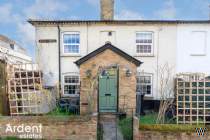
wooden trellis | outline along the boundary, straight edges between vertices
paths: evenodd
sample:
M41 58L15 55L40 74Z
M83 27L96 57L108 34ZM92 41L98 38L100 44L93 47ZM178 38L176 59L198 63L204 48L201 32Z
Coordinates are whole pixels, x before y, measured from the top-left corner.
M15 65L10 65L7 67L8 77L8 94L10 111L10 115L19 115L38 114L39 112L41 99L40 96L42 89L42 75L36 64L13 64Z
M176 80L176 93L177 113L177 123L181 123L185 124L190 123L190 124L197 123L210 123L210 76L200 73L182 73L177 75Z

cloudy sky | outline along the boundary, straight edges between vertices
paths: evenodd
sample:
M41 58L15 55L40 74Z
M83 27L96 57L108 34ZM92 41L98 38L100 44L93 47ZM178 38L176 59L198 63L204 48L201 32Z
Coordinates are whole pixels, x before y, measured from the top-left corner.
M82 19L100 19L99 14L100 16L99 1L101 0L0 0L0 33L9 37L16 41L20 44L27 49L28 53L32 56L34 56L34 36L34 29L31 25L27 23L27 19L31 18L34 19L75 19L73 20ZM115 19L175 19L198 20L205 20L209 19L209 8L210 0L115 0Z

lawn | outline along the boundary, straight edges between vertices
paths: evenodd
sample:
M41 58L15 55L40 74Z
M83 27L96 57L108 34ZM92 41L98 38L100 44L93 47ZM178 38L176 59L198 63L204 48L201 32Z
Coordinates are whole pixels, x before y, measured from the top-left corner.
M1 138L0 136L0 140L27 140L25 139L21 139L14 137L9 137ZM33 140L31 139L26 139L29 140Z
M176 124L174 120L169 123L165 124L156 124L157 113L151 113L144 116L141 116L140 119L140 127L139 125L140 130L154 131L169 132L195 132L195 128L201 128L208 127L202 124L200 124L196 125L198 124L193 125L187 124ZM209 128L208 130L210 130Z
M151 113L140 117L140 124L156 124L157 113Z

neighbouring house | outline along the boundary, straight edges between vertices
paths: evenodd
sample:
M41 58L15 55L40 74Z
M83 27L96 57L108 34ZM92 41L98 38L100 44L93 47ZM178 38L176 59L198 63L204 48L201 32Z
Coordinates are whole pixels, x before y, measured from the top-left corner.
M32 57L31 57L27 54L26 50L14 41L3 35L0 35L0 58L1 60L5 60L9 63L13 64L30 63L32 63Z
M24 48L19 45L14 41L3 35L0 35L0 88L1 86L0 93L0 114L7 115L9 114L9 108L7 95L8 91L7 87L8 83L7 84L9 75L8 74L7 67L11 66L15 64L21 64L32 63L32 57L29 56Z
M86 113L90 104L89 97L93 98L95 102L93 104L94 112L115 112L125 108L136 108L136 94L140 93L145 95L145 105L156 107L156 103L161 99L160 91L160 68L167 65L171 70L170 74L172 77L179 72L191 72L196 71L205 72L209 72L209 65L207 62L210 54L209 36L210 31L209 20L142 20L114 20L113 15L113 0L101 0L101 20L44 20L30 19L28 22L32 24L36 29L36 60L42 70L44 78L44 85L47 87L53 87L60 84L62 98L76 99L80 101L80 109L81 113ZM91 90L91 84L97 78L98 84L96 89ZM90 95L90 91L94 91L94 96ZM173 81L170 86L174 86Z

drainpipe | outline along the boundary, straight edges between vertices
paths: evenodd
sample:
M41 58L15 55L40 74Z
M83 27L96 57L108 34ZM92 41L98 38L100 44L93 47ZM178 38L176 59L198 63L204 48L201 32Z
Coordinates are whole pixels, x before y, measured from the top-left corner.
M59 25L57 26L58 30L58 64L59 70L58 68L59 76L59 99L61 96L61 62L60 49L60 26Z
M90 53L89 52L89 44L88 40L89 36L89 27L87 22L86 24L87 32L86 30L87 34L86 32L87 36L86 34L87 42L86 41L87 44L87 50L86 54Z
M156 88L157 86L156 92L158 93L156 93L159 97L159 51L160 45L159 47L160 43L160 40L159 42L160 38L160 32L163 30L162 27L163 26L159 27L158 32L158 38L157 42L158 40L157 45L157 66L156 64L157 72L157 76L156 85L157 83Z

